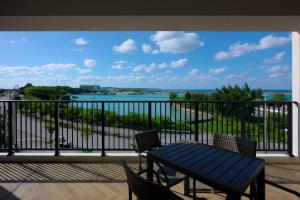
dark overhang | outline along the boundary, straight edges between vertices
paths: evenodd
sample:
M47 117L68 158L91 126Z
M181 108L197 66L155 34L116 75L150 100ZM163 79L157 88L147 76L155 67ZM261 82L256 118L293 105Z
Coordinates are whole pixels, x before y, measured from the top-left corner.
M104 16L127 15L190 15L213 16L225 15L262 16L283 16L300 15L300 0L0 0L0 16Z

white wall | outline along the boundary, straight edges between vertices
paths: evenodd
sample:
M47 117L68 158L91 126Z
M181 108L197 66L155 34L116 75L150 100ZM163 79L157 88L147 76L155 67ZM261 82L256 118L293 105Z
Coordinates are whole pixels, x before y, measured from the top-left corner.
M292 32L292 91L293 101L297 102L298 103L293 105L293 141L292 143L293 147L292 152L294 156L299 156L300 149L299 142L300 138L299 135L300 130L299 123L299 116L300 111L299 107L300 99L300 36L299 32Z

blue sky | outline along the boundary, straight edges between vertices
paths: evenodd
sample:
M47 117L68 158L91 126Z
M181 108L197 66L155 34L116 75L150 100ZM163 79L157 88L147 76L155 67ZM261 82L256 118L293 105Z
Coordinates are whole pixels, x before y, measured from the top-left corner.
M82 84L98 84L102 86L123 87L142 87L176 89L212 89L227 85L248 83L252 88L275 89L291 89L291 35L287 32L202 32L180 31L173 32L163 31L144 32L138 31L122 32L118 31L114 32L77 32L0 32L0 87L11 88L17 85L21 86L29 82L35 85L65 85L78 86Z

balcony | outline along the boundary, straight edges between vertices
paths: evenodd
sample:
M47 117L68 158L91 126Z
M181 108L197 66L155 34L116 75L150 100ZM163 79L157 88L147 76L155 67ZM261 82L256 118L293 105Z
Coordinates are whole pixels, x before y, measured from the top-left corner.
M1 199L54 199L79 199L86 198L95 199L100 196L104 199L127 199L127 187L124 173L119 160L129 160L134 168L137 168L136 146L134 136L137 133L144 130L155 129L159 130L161 140L164 145L182 141L191 141L212 144L212 133L229 134L252 139L258 141L258 156L263 156L267 160L266 175L267 179L279 185L275 187L267 185L266 199L296 199L295 192L299 194L300 182L299 165L293 164L292 151L292 124L293 102L276 102L258 101L254 102L214 101L197 102L193 101L24 101L0 101L1 131L0 143L1 155L0 195ZM199 195L208 199L224 199L224 194L215 194L207 193ZM191 199L183 196L183 184L173 188L177 193L186 199ZM289 162L283 161L279 155L284 157ZM283 186L285 190L281 190L277 187Z

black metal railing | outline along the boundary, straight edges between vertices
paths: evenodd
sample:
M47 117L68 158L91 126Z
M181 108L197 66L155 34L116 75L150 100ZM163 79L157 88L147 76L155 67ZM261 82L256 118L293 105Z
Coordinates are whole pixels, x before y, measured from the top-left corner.
M106 151L124 151L136 149L134 135L141 131L151 129L158 129L163 144L168 144L184 140L190 140L210 144L214 133L220 133L249 138L258 141L258 151L285 151L291 154L292 144L292 102L275 102L261 101L249 102L227 101L205 101L201 102L189 101L27 101L22 100L18 101L0 101L0 150L11 155L15 152L38 151L53 151L57 155L62 151L100 152L104 155Z

